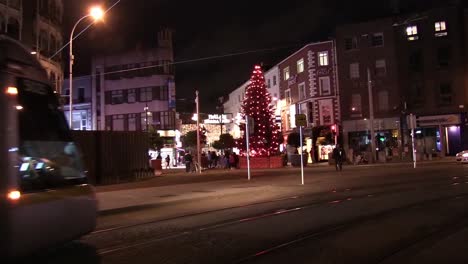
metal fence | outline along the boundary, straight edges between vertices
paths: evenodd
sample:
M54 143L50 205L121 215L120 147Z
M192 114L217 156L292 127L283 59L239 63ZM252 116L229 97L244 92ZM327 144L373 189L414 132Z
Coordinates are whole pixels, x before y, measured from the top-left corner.
M148 149L148 134L143 132L128 132L106 131L72 131L72 135L81 152L85 167L90 183L99 185L133 181L141 178L153 176L153 171L149 168Z

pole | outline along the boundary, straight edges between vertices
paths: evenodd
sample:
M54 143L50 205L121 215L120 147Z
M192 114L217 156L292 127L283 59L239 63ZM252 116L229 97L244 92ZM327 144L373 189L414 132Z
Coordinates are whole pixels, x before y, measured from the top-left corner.
M414 129L411 129L412 141L412 142L413 162L414 167L415 169L417 165L415 164L417 163L416 158L415 140L414 133L415 133Z
M301 153L300 151L301 157L300 155L301 163L301 184L304 185L304 172L303 155L303 141L302 126L298 127L300 128L300 145Z
M196 103L197 121L197 159L199 170L200 175L201 173L201 161L200 144L200 126L199 119L200 121L199 114L199 92L200 91L196 90Z
M73 27L70 35L69 46L69 125L70 129L74 129L72 127L72 122L73 102L73 65L74 61L73 48L73 38L74 32L79 23L83 20L91 16L92 15L85 15L77 21Z
M246 146L247 156L246 154L247 162L248 180L251 180L250 163L249 139L250 134L249 131L249 119L248 115L245 116L246 128L245 132L246 136Z
M376 152L375 140L374 121L374 113L373 102L372 83L371 76L369 67L368 69L367 67L368 87L369 107L369 117L370 115L369 121L370 125L371 141L371 151L372 155L371 162L375 162Z
M149 132L148 127L149 129L148 116L148 108L149 110L147 103L145 103L145 109L144 107L145 114L146 128L146 132Z

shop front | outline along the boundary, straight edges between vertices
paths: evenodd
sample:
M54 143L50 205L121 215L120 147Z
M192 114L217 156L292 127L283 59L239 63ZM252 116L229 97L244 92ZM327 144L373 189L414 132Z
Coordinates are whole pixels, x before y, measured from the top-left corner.
M430 156L437 155L443 156L448 155L454 155L463 150L462 139L462 132L463 128L462 123L462 118L461 114L450 114L446 115L420 116L417 117L417 129L415 129L415 144L417 153L420 153L421 158L426 158Z
M377 156L375 158L381 161L386 161L398 159L402 158L401 151L402 153L400 126L400 120L399 116L394 118L375 119L374 122L375 143ZM348 160L354 161L357 156L365 157L367 160L371 160L371 141L370 124L369 120L352 120L343 122L343 141L344 147L347 152Z

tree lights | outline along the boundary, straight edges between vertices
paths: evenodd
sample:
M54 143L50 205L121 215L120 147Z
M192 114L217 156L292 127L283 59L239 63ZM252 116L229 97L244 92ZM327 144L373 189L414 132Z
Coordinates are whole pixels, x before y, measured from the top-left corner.
M279 133L279 127L275 124L274 107L271 101L271 97L267 90L267 88L261 67L256 65L253 72L248 86L245 95L242 106L243 118L247 116L253 120L253 124L249 122L249 126L253 126L249 138L250 144L250 156L270 156L276 154L278 150L280 138ZM244 155L246 150L245 141L246 132L245 129L245 125L240 127L243 134L242 138L237 141L238 147Z

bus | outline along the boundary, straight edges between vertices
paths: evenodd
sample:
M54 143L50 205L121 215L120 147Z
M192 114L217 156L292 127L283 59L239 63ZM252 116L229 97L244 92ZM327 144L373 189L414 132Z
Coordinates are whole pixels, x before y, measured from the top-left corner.
M6 36L0 35L0 196L0 232L1 236L0 253L8 259L25 256L38 251L59 245L78 238L94 230L97 216L97 201L93 186L88 183L78 149L73 141L56 93L52 88L45 71L36 57L21 43Z

